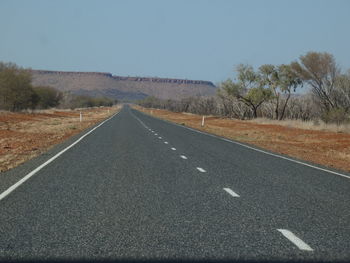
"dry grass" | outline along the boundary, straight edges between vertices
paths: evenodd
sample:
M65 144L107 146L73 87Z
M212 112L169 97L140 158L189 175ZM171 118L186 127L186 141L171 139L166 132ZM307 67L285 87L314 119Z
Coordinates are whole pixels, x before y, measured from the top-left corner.
M285 126L290 128L294 128L310 130L327 131L341 133L350 133L350 124L339 124L341 125L333 124L328 124L322 121L323 120L311 121L293 120L289 119L280 121L276 120L273 120L265 118L258 118L256 119L247 121L250 122L262 124L268 124Z
M233 120L225 118L210 116L206 116L205 126L201 128L201 122L202 116L192 114L176 113L164 110L155 110L147 109L135 106L137 109L149 114L153 114L154 116L210 133L251 144L282 154L334 168L350 172L350 134L343 131L345 131L331 125L319 127L313 124L296 121L283 121L282 123L268 120L263 124L264 120L250 121Z
M40 111L36 111L32 113L23 113L0 112L0 172L10 169L46 151L54 145L61 142L91 126L120 110L120 106L107 108L107 107L76 110L59 110L53 109ZM79 116L81 110L84 120L80 123Z

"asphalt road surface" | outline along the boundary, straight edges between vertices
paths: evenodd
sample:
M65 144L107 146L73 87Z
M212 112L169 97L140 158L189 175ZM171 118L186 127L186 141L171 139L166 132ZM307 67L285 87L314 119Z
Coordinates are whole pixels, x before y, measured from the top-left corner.
M160 260L175 260L292 261L339 261L350 262L350 175L342 172L332 173L252 149L149 116L125 106L121 112L97 127L84 137L78 136L35 159L0 176L0 261L17 260L107 260L111 259Z

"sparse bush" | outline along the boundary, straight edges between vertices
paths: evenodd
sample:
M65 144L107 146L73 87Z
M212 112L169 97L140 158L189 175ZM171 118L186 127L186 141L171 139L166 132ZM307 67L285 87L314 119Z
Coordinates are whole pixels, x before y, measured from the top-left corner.
M325 112L321 115L321 119L326 123L335 123L338 125L349 122L350 118L345 109L341 108L337 108L339 109L333 109L329 111Z
M100 97L96 98L87 96L82 96L70 95L72 96L69 101L65 106L71 108L71 109L80 108L94 107L105 106L111 106L117 103L117 101L104 97Z
M54 89L54 88L42 86L38 86L33 88L35 93L37 94L38 98L37 108L41 109L45 109L49 108L56 107L58 106L62 98L62 93Z

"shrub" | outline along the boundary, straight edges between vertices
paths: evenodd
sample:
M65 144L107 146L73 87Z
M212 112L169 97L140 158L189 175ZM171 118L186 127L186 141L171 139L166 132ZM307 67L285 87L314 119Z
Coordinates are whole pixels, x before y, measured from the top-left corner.
M39 86L33 88L38 97L38 99L37 108L44 109L50 108L58 106L62 98L62 93L58 91L53 88L44 86Z
M117 103L117 101L104 97L100 97L96 98L87 96L76 96L72 95L72 97L68 105L71 109L78 108L94 107L103 106L111 106Z
M342 108L336 108L338 109L333 109L322 114L321 119L326 123L335 123L338 125L343 124L341 123L349 122L350 120L349 116L346 111Z
M29 71L20 68L14 64L8 63L0 63L0 108L5 110L16 111L29 108L31 109L35 108L39 98L32 88L31 83L31 75Z

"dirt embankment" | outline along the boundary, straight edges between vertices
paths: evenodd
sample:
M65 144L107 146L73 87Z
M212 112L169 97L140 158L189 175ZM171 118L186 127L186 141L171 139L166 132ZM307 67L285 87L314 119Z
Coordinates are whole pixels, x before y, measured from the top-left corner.
M99 122L118 111L121 107L105 107L101 108L82 109L82 122L80 122L80 111L76 110L46 110L39 113L22 113L0 112L0 172L10 169L46 151L53 146Z
M147 109L136 106L135 108L149 114L153 114L154 116L208 132L239 141L251 144L279 153L326 166L350 172L350 133L344 133L302 129L277 125L256 123L249 121L243 121L217 117L205 117L205 126L201 127L202 116L185 113L176 113L164 110Z

